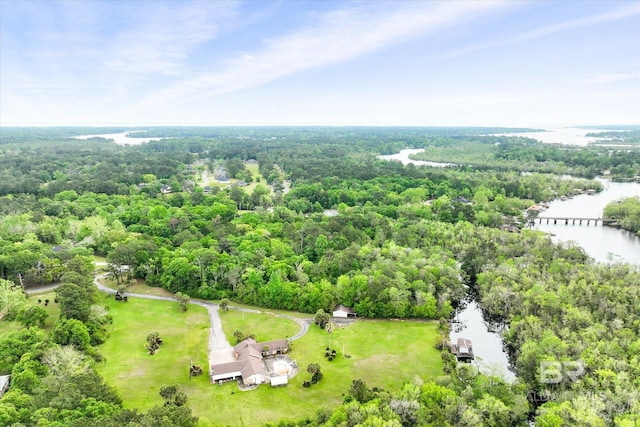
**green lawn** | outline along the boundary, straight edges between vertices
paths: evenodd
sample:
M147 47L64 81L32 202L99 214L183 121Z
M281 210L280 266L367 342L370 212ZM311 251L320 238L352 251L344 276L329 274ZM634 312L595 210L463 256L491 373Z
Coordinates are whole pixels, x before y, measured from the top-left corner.
M49 314L45 322L44 329L48 331L52 328L58 318L60 312L58 304L54 303L55 295L55 291L46 291L39 294L35 294L28 297L28 304L38 305L43 308ZM22 329L24 328L19 322L13 321L8 321L4 319L0 321L0 335ZM49 298L49 304L45 306L45 300ZM41 302L37 303L39 299Z
M112 299L105 299L106 304L111 307L114 322L110 338L99 349L108 361L98 368L107 382L117 387L127 407L137 407L145 410L162 402L157 392L162 384L179 383L190 398L188 404L204 425L260 425L285 419L297 419L313 416L319 407L331 408L339 405L354 378L364 379L369 385L389 389L397 389L415 377L432 378L442 373L440 354L434 347L438 341L437 324L432 322L388 321L363 320L344 328L337 329L331 336L313 324L305 337L293 342L291 356L301 368L301 372L287 387L275 388L263 385L252 391L240 392L235 383L227 383L221 386L209 384L206 350L208 327L206 310L192 305L186 314L177 310L177 304L172 303L131 298L128 303L117 303ZM289 320L266 314L245 313L244 321L240 312L221 313L225 334L230 335L236 329L256 333L260 340L281 339L298 331L298 325ZM148 356L143 346L147 333L157 329L166 342L156 356ZM311 362L319 362L325 377L320 383L309 388L302 388L302 382L309 377L304 368ZM187 370L190 356L205 369L205 375L189 380ZM330 363L323 355L329 340L340 356ZM343 350L352 356L344 358Z
M110 329L110 337L98 349L107 361L98 366L99 371L109 384L116 386L127 407L147 409L163 402L157 392L162 385L177 383L183 384L187 393L192 397L208 386L208 378L202 376L190 382L188 372L190 360L206 369L208 364L207 359L207 344L209 325L207 311L203 308L191 305L186 313L179 311L177 303L132 298L126 303L117 301L112 297L100 294L100 301L108 306L113 317L113 324ZM144 347L147 335L153 331L158 331L164 343L156 355L149 355Z
M173 297L174 294L161 287L154 287L146 285L146 280L142 279L136 279L136 283L129 287L126 292L131 293L148 295L165 296ZM117 281L107 278L103 279L100 279L100 283L115 290L118 288Z
M262 185L268 188L270 188L266 182L265 178L260 174L259 169L259 164L246 164L245 166L247 170L251 172L253 180L253 182L249 183L247 187L245 187L245 191L249 194L253 193L253 191L258 185ZM258 178L260 180L258 183Z
M223 328L228 341L233 345L235 341L233 334L234 331L239 329L245 334L255 334L258 341L267 341L291 337L300 331L300 326L293 321L272 315L267 314L245 313L239 311L231 310L227 312L220 312Z

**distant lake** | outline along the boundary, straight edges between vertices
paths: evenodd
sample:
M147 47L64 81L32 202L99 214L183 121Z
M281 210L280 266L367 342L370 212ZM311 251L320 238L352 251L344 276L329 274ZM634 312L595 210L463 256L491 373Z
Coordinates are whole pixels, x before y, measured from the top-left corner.
M544 143L554 144L575 145L584 146L608 138L601 138L587 137L587 133L594 133L608 131L607 129L587 129L566 127L568 128L562 128L546 129L541 132L506 133L502 134L494 134L497 136L515 136L531 138Z
M102 138L108 140L113 140L114 143L118 145L139 145L154 140L160 140L165 138L160 137L146 138L133 138L129 136L130 132L121 132L123 133L106 134L86 135L76 136L72 138L76 139L87 140L93 138Z

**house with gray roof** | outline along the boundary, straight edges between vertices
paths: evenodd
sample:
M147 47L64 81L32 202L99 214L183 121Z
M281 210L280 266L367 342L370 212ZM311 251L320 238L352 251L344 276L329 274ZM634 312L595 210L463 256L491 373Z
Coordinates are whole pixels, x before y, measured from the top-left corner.
M270 381L270 376L265 368L263 358L274 355L287 353L289 348L288 341L284 339L265 342L258 342L252 338L248 338L234 346L234 351L235 361L213 365L210 368L211 381L214 383L233 380L240 379L244 385L259 385Z

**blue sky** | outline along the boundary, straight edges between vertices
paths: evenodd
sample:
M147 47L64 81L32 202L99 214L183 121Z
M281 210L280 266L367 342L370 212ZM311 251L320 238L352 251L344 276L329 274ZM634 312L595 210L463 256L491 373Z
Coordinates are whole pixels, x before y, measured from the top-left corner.
M177 1L36 1L0 0L0 125L137 125L158 124L243 125L435 125L539 126L640 123L640 1L533 1L529 2L435 1Z

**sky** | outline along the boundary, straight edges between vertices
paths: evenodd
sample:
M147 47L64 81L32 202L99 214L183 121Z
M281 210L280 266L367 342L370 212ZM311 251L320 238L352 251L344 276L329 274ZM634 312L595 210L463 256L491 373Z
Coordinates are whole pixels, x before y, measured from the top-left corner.
M178 1L0 0L0 125L314 125L409 126L548 126L640 124L640 1L445 1Z

